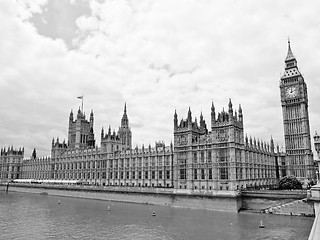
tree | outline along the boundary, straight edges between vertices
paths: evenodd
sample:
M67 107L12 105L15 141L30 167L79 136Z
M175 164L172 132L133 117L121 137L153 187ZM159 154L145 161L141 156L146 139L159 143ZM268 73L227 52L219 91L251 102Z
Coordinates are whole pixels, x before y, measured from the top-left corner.
M279 181L278 185L278 189L283 190L300 189L302 189L302 184L296 177L292 176L285 176Z

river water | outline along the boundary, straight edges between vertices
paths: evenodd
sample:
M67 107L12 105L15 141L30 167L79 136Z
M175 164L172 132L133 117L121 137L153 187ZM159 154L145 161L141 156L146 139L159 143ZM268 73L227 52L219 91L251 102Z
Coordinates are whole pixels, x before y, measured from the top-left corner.
M300 240L307 239L313 222L313 218L258 214L242 212L238 214L215 211L184 209L142 204L125 203L83 199L10 192L6 194L3 190L0 194L0 239L108 239L115 240L126 239L197 240L224 240L278 239L285 240ZM265 228L259 228L259 224L262 219ZM157 216L151 216L154 211Z

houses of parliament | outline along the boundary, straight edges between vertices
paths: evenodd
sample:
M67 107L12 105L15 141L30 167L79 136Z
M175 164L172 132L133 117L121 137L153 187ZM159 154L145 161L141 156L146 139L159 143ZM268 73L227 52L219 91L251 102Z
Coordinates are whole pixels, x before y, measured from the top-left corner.
M178 191L206 193L219 190L238 190L252 188L274 187L282 176L293 175L304 183L315 178L315 169L312 152L308 111L308 102L307 87L303 77L299 71L289 41L287 56L285 60L285 70L280 82L280 91L283 116L285 147L285 152L279 151L279 147L274 144L273 139L263 141L244 134L244 118L241 105L235 107L230 98L226 110L217 111L213 102L211 107L210 126L201 113L199 122L194 118L190 107L184 118L179 117L175 111L173 115L173 142L167 145L163 142L155 142L155 146L132 147L132 136L126 104L124 106L123 114L118 132L112 131L110 126L105 131L103 127L100 134L100 146L97 146L93 129L94 123L94 114L92 110L88 119L80 108L75 115L72 110L69 115L68 136L68 142L53 138L51 148L51 157L42 158L36 156L36 150L29 159L24 159L24 149L2 148L0 160L0 180L5 181L20 179L80 181L84 184L104 186L124 187L173 188Z

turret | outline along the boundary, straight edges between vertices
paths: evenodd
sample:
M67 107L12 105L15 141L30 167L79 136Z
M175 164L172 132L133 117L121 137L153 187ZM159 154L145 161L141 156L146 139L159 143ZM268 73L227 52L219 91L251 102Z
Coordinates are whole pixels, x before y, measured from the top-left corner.
M90 130L89 135L88 133L87 146L93 148L95 146L95 142L94 135L93 127L91 127Z
M274 146L274 142L272 138L272 137L271 135L270 146L270 150L273 154L275 149Z
M72 122L73 122L73 113L72 108L69 116L69 123Z
M241 104L239 104L239 110L238 108L239 117L239 121L242 122L243 122L243 116L242 111Z
M36 159L36 150L35 147L32 153L32 158L35 159Z
M128 116L127 117L126 103L125 103L124 107L124 111L123 116L121 120L121 127L128 127L129 123Z
M178 126L178 117L175 109L174 118L174 129L176 130Z
M93 128L94 121L94 117L93 110L91 110L90 117L90 128Z
M82 117L82 113L81 112L80 107L79 107L77 115L77 119L81 118Z
M101 133L101 138L105 137L104 136L104 130L102 126Z
M215 109L214 104L212 101L211 112L211 126L213 126L216 120Z
M229 119L232 119L233 113L233 111L231 99L230 97L228 107Z
M190 107L189 107L187 119L188 121L188 123L192 123L192 116Z
M121 125L118 132L118 136L121 142L122 147L121 145L122 150L130 150L132 145L132 134L129 125L129 120L127 115L126 102L124 106L124 111L123 116L121 120Z

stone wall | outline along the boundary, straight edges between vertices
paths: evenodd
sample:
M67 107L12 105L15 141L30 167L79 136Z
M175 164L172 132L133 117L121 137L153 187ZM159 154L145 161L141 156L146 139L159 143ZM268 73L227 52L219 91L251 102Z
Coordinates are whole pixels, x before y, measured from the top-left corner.
M71 188L67 189L55 187L53 188L37 186L37 187L10 185L9 191L51 195L67 197L72 197L94 199L101 200L125 202L136 203L160 205L174 207L201 209L234 212L238 212L242 205L240 197L232 196L220 196L216 195L206 196L197 196L169 193L125 192L116 192L104 191L95 189L91 190L87 189Z

